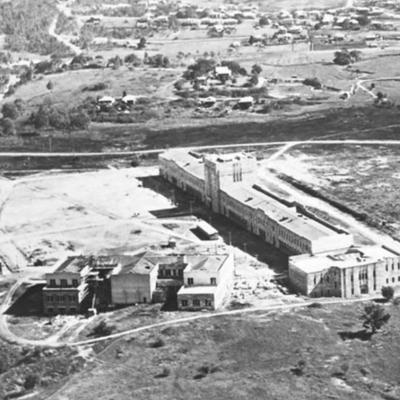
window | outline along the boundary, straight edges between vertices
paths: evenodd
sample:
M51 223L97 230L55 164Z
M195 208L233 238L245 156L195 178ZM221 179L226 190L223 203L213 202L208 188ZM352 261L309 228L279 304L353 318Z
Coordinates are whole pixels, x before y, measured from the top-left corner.
M61 287L67 287L68 283L67 284L67 279L61 279L60 282Z
M171 271L167 269L165 272L166 272L166 276L169 277L171 275Z
M200 305L200 300L198 299L194 299L193 302L193 306L199 307Z
M388 265L386 265L386 271L388 271Z
M205 306L210 307L212 306L212 304L211 300L207 299L205 299Z
M50 287L55 287L56 285L56 280L54 279L50 279Z
M217 283L216 278L214 277L209 279L211 280L210 281L211 285L216 285Z
M78 285L78 280L77 279L73 279L72 281L72 285L75 287L79 286Z
M392 281L393 284L395 282L395 278L393 276Z
M188 278L187 282L189 286L190 285L193 285L194 283L194 282L193 278Z
M386 281L387 285L389 283L389 279L387 277Z
M183 307L187 307L188 305L188 301L186 300L182 300L181 303L182 308Z

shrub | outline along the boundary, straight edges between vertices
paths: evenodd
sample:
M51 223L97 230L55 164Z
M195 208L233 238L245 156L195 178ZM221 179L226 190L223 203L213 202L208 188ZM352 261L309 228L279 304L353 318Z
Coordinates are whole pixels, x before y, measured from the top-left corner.
M318 78L314 77L315 78L306 78L303 82L304 85L309 86L310 86L316 89L320 89L322 88L322 84Z
M108 336L112 333L115 328L115 327L112 326L107 324L108 323L104 320L101 320L98 325L94 327L90 335L93 336L99 337Z
M155 378L161 378L168 377L170 374L170 369L166 367L164 367L161 373L160 373L156 375L155 374Z
M383 288L382 286L381 293L383 297L384 297L386 301L388 301L392 299L394 295L394 291L393 287L389 286L384 286Z
M36 386L39 381L39 379L38 375L34 374L30 374L28 375L27 375L24 381L24 388L27 390L31 390Z
M149 347L154 348L159 348L165 346L165 343L163 339L159 338L158 338L154 341L149 343Z

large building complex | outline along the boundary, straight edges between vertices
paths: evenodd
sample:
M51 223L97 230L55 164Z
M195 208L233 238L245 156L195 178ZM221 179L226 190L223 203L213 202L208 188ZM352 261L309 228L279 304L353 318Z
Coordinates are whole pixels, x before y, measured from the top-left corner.
M160 174L176 186L198 198L217 213L222 214L291 256L289 260L289 276L291 285L297 290L307 295L316 297L321 296L353 297L369 293L379 292L384 285L400 285L399 254L389 249L378 246L354 247L353 236L346 231L325 221L309 212L302 205L280 197L257 184L257 163L255 158L245 153L238 153L219 155L207 155L179 150L172 150L160 155Z
M261 237L267 242L281 249L290 254L317 253L346 248L353 244L353 237L347 232L316 217L303 209L297 203L291 203L272 194L256 184L256 172L257 166L255 158L243 153L239 153L224 155L211 155L203 156L197 153L180 151L170 151L160 156L160 172L162 176L183 190L195 195L216 212L224 215L253 233Z

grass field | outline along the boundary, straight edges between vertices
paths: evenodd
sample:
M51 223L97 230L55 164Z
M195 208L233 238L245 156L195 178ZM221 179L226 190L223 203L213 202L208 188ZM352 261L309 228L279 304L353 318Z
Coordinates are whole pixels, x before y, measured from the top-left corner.
M326 399L395 399L399 393L399 329L400 321L398 309L394 306L388 306L392 318L384 332L379 333L369 341L351 340L343 342L338 333L345 331L357 332L362 328L358 318L362 306L349 305L308 309L284 313L268 313L264 312L197 321L175 327L169 327L142 333L116 341L98 355L96 366L83 375L76 375L59 393L58 398L120 400L130 398L151 400L206 399L277 399L315 400Z

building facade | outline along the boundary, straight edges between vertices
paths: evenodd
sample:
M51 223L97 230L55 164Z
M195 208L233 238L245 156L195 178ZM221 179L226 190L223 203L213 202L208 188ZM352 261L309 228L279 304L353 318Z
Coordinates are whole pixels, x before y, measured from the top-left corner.
M318 255L307 254L291 257L289 261L289 278L294 289L308 296L315 297L337 297L348 298L357 297L364 294L379 294L383 286L400 286L400 254L388 248L377 246L366 246L362 247L351 247L343 252L334 252Z
M81 312L83 302L89 293L89 286L88 282L90 274L90 264L87 257L73 257L75 256L64 259L53 273L47 273L45 277L46 284L42 291L43 306L43 310L46 315L61 314L73 314Z
M189 262L184 271L183 285L179 291L177 297L179 310L195 310L208 309L213 310L218 309L223 305L224 301L231 291L234 274L234 259L232 254L218 255L194 256L189 258Z
M333 250L344 249L353 244L353 236L346 231L335 226L307 212L301 205L283 199L255 184L256 178L257 163L255 158L246 154L238 153L223 155L201 155L197 153L173 150L160 155L160 175L184 191L193 194L211 208L216 213L222 214L251 232L259 236L267 242L291 255L307 253L316 254Z

